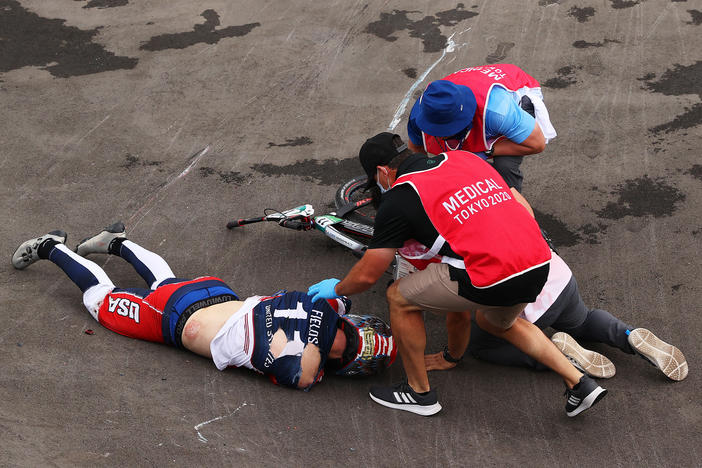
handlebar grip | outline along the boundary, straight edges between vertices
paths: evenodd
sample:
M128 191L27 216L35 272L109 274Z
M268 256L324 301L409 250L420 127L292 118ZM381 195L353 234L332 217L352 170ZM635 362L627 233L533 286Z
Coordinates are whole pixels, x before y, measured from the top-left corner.
M278 222L279 225L283 227L295 230L302 230L306 227L305 226L301 220L289 220L283 219Z
M248 224L264 221L265 219L266 218L256 217L258 218L239 219L228 222L226 226L228 229L232 229L236 227L242 226Z

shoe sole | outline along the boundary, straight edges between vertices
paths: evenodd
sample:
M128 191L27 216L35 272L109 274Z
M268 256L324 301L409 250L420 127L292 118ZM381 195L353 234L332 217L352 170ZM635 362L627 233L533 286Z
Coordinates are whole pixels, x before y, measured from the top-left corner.
M568 417L573 417L592 407L597 403L607 394L607 390L599 386L594 390L585 398L577 408L570 412L566 412Z
M688 365L682 352L676 347L667 343L656 337L653 333L646 329L642 328L638 328L630 332L627 340L634 350L645 358L652 364L659 369L670 379L676 381L680 381L686 378L688 374Z
M22 270L26 268L30 265L34 263L39 260L34 260L26 263L22 263L16 264L15 259L23 245L30 241L33 241L37 238L20 243L13 254L11 262L15 269ZM58 242L65 245L68 236L66 232L59 230L54 230L41 237L49 236L62 238L56 242Z
M614 376L616 372L615 366L606 356L591 350L586 349L579 345L576 340L566 333L562 332L556 332L551 339L556 346L569 360L574 366L591 377L596 378L610 378Z
M372 400L381 405L389 408L407 411L416 414L424 416L430 416L435 414L439 412L442 408L438 402L432 405L426 406L419 405L401 404L397 404L393 403L380 399L369 393Z

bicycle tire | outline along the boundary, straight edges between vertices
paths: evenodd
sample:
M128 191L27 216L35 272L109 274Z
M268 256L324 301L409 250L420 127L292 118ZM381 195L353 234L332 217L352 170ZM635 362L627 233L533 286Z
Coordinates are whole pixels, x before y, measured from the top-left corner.
M364 192L364 187L367 182L367 175L362 175L353 178L343 184L337 191L335 195L335 205L337 210L348 205L356 202L369 196L370 195ZM370 204L350 212L344 216L346 220L362 224L372 228L374 224L375 214L375 208ZM365 233L358 233L364 236ZM352 227L349 231L353 232Z

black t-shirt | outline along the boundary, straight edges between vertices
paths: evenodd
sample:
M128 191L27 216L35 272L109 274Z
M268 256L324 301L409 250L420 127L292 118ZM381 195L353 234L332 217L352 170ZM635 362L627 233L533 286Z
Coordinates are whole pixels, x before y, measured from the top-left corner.
M436 240L439 234L429 219L418 195L410 185L402 184L391 189L382 196L375 220L374 229L374 234L369 244L369 249L380 248L401 248L406 240L413 239L430 248ZM397 177L407 173L419 171L435 167L446 157L442 155L429 158L422 154L413 154L400 164L397 173ZM461 259L446 243L445 242L438 254Z

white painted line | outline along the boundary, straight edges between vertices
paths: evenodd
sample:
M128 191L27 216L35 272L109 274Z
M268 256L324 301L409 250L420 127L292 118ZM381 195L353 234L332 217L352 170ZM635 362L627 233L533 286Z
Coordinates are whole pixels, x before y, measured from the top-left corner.
M388 131L393 131L401 120L405 112L408 103L417 87L421 84L428 75L445 57L447 53L451 53L468 44L464 43L458 45L452 40L456 33L452 33L447 40L447 44L443 50L441 55L414 83L407 92L397 109L388 127ZM472 28L469 28L460 32L461 35Z

